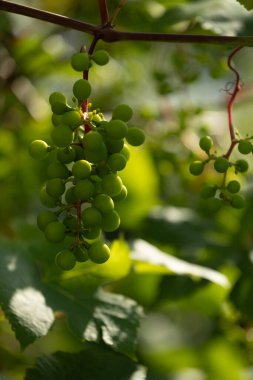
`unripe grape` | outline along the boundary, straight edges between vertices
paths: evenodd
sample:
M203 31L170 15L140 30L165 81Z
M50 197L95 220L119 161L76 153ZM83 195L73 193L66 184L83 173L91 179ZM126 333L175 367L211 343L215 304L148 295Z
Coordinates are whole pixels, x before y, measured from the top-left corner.
M84 227L88 228L100 225L102 221L102 217L101 213L95 208L93 207L89 207L85 209L84 209L81 216L82 216L82 220Z
M58 92L53 92L49 97L49 101L50 105L51 105L57 102L65 103L66 105L67 101L66 97L62 93Z
M69 176L69 172L68 168L64 165L58 162L53 162L48 166L47 171L47 177L50 179L56 178L67 179Z
M46 142L42 140L35 140L30 144L29 148L29 152L31 156L35 159L43 159L47 156L48 152L48 146Z
M203 172L204 168L204 163L201 161L195 161L191 163L189 167L189 170L191 174L197 176L201 174Z
M101 228L99 226L96 226L89 228L89 230L84 231L82 235L83 237L84 238L90 240L98 239L101 233Z
M71 65L73 69L79 72L85 71L89 69L90 65L89 59L88 55L84 52L79 52L72 55L71 60Z
M80 113L80 112L74 110L72 111L66 112L62 117L62 123L67 125L73 130L75 129L82 124L83 120L82 121L82 116Z
M209 136L205 136L200 139L199 144L200 147L203 151L207 152L211 149L213 145L213 141L211 137Z
M242 159L240 159L235 162L235 167L236 171L243 173L247 171L249 167L248 162Z
M71 147L67 147L65 148L57 149L57 158L61 163L66 164L71 163L75 158L75 150Z
M126 159L126 161L128 161L130 157L130 152L129 148L125 143L121 151L120 150L121 155L122 153Z
M124 146L124 139L113 139L108 137L105 139L105 143L107 148L110 153L117 153L121 152Z
M239 192L241 187L240 183L236 180L234 180L230 181L227 185L227 188L230 193L235 193Z
M112 115L112 119L118 119L127 122L131 119L133 115L133 111L131 107L126 104L120 104L114 109Z
M91 246L88 251L88 253L90 260L94 262L94 263L101 264L105 262L109 259L110 255L110 251L109 247L105 244L99 241L91 245Z
M80 79L76 81L73 86L73 93L76 98L80 101L82 101L86 99L90 96L91 90L91 86L87 79Z
M58 115L53 113L52 116L51 121L52 119L52 124L55 126L57 126L61 124L62 124L62 115Z
M97 209L103 214L105 214L113 210L114 208L114 203L112 199L109 195L105 194L98 194L94 199L92 205Z
M104 215L103 214L102 223L102 229L106 232L110 232L114 231L119 228L120 224L120 218L118 213L114 210Z
M127 162L125 158L122 154L118 153L114 153L108 158L107 163L108 166L111 170L116 171L120 171L124 169L126 165Z
M240 209L244 207L245 205L245 198L242 196L238 194L233 194L231 198L231 204L233 208Z
M101 66L106 65L109 61L110 57L106 50L98 50L97 51L93 53L92 57L91 57L94 62Z
M127 124L121 120L112 120L106 124L105 125L105 129L108 136L109 137L113 139L121 139L125 137L126 137L128 130Z
M67 271L73 269L76 263L76 259L72 252L68 250L63 250L59 252L58 253L55 258L56 265L61 269Z
M144 132L141 129L134 127L130 128L129 127L126 137L126 139L129 144L133 146L139 146L143 144L145 140L145 136Z
M74 160L76 161L81 160L85 158L85 152L83 148L82 147L82 146L77 145L73 145L72 147L74 151L75 155Z
M222 203L221 199L215 198L211 198L207 200L207 209L208 207L209 211L214 212L214 213L219 211L222 205Z
M78 160L80 161L76 161L73 165L72 170L73 175L78 179L84 179L89 177L91 173L92 168L90 163L88 161L84 160Z
M113 200L116 202L120 202L124 200L125 199L126 199L128 191L127 190L126 186L123 185L121 190L119 194L118 195L113 197Z
M57 203L57 199L54 198L49 195L46 190L46 186L43 186L40 191L39 196L41 201L43 205L49 208L53 208L56 207Z
M63 224L68 228L71 230L75 230L77 228L78 224L77 217L73 215L68 215L68 217L67 215L63 221Z
M57 243L63 241L65 237L65 227L61 222L55 221L47 224L47 225L45 228L44 233L47 240L53 243Z
M107 150L105 144L101 144L99 150L88 150L88 148L85 152L85 158L89 161L93 163L97 164L101 162L106 160L107 158Z
M251 153L252 151L252 147L253 149L252 143L248 140L241 140L238 144L238 149L240 153L245 154L245 155Z
M112 197L117 196L120 192L122 188L123 184L121 179L120 177L116 175L111 173L103 177L102 182L101 184L102 188L106 194Z
M62 124L64 125L61 125L54 127L51 133L51 137L53 141L54 144L59 147L66 147L72 143L74 135L72 130L66 125Z
M78 262L87 262L85 261L89 260L88 251L85 247L81 246L77 247L73 250L73 253L75 257Z
M224 157L220 157L216 158L216 159L214 163L214 167L217 172L222 173L226 172L229 167L229 161Z
M87 200L93 196L95 189L94 185L90 180L86 179L85 179L77 182L76 187L75 185L74 193L77 199L83 201Z
M77 198L75 194L75 186L71 186L73 187L68 188L66 192L65 193L64 198L65 196L65 202L68 204L75 204L77 202Z
M48 223L55 221L57 221L57 217L56 216L53 212L49 211L43 211L39 213L37 217L37 224L40 230L44 231L45 228Z
M53 104L52 104L51 108L52 112L56 114L57 115L62 115L71 108L67 105L68 104L57 102Z
M83 140L83 144L86 150L92 150L96 151L100 149L103 144L103 139L99 132L94 131L90 131L84 136Z
M212 197L215 196L217 190L217 186L215 185L209 184L202 188L201 192L200 193L200 194L203 199L207 199Z
M65 189L65 185L62 179L58 178L55 178L48 180L46 184L46 190L49 195L54 198L58 198L64 193Z

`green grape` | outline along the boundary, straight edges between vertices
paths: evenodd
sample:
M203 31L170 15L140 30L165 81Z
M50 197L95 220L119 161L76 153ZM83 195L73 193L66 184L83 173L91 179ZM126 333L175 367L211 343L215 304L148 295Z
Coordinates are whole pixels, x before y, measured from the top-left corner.
M89 180L87 179L82 180L78 181L75 187L74 192L75 195L78 200L85 201L92 197L94 193L95 189L95 187L93 183Z
M103 214L102 223L102 229L106 232L110 232L114 231L119 228L120 224L120 218L118 213L114 210L104 215Z
M76 247L73 251L73 253L76 259L76 261L81 262L85 262L89 260L88 251L84 246L80 246Z
M96 171L97 175L101 178L105 176L105 175L110 173L110 171L105 162L101 162L96 165Z
M57 149L57 158L61 163L66 164L71 163L75 158L75 149L74 149L71 147L67 147L65 148Z
M51 133L51 137L54 144L59 147L66 147L72 143L74 135L72 130L66 125L62 124L64 125L61 125L54 127Z
M53 208L57 206L57 200L49 195L46 190L46 186L43 186L40 191L39 196L41 201L43 205L49 208Z
M62 115L58 115L53 113L52 116L51 121L52 119L52 124L55 126L57 126L61 124L62 124Z
M70 111L63 114L62 119L62 124L66 124L67 125L73 130L75 129L83 123L81 122L83 122L81 113L78 111L72 110L74 111Z
M87 54L83 52L79 52L72 55L71 60L71 65L74 70L80 72L88 70L90 66L89 58Z
M239 141L238 145L238 149L241 154L245 154L246 155L252 152L252 147L253 149L252 143L248 140L243 140Z
M58 178L55 178L48 180L46 184L46 190L49 195L54 198L58 198L64 193L65 189L65 185L62 179Z
M245 198L242 196L238 194L233 194L231 198L231 204L233 208L240 209L244 207L245 205Z
M111 170L116 171L120 171L124 169L126 165L127 162L125 158L122 154L118 153L114 153L108 158L107 163L108 166Z
M68 271L69 270L73 269L76 263L76 259L72 252L69 250L63 250L59 252L58 252L55 258L55 262L56 264L60 269Z
M236 171L243 173L247 171L249 167L248 162L242 159L238 160L235 163L235 167Z
M85 158L89 161L96 164L106 160L107 158L107 150L105 144L102 144L99 149L100 150L86 150L85 153Z
M108 53L104 50L97 50L96 53L95 51L91 57L94 62L101 66L106 65L109 61L110 57Z
M126 161L128 161L130 157L130 152L129 148L125 143L121 151L120 152L126 159Z
M39 213L37 217L37 224L40 230L44 231L45 228L48 223L55 221L57 221L57 217L56 216L53 212L49 211L43 211Z
M100 149L103 144L103 139L99 132L94 131L90 131L84 136L83 140L83 144L86 149L92 151L94 150L95 151Z
M126 137L126 139L129 144L133 146L139 146L143 144L145 140L145 136L144 132L141 129L134 127L130 128L129 127Z
M70 109L71 109L67 104L59 102L55 102L57 103L52 104L51 109L54 114L58 115L62 115Z
M105 175L102 180L101 187L102 185L102 188L106 194L112 197L116 196L121 192L123 184L121 179L120 177L116 175L111 173L112 174Z
M236 180L232 180L227 184L227 188L230 193L235 193L239 192L241 187L240 183Z
M99 210L102 214L105 214L112 211L114 208L114 203L112 199L109 195L103 194L98 194L94 199L92 203L93 207L94 207Z
M201 161L195 161L191 163L189 167L189 170L192 175L197 176L201 174L203 172L204 168L204 163Z
M84 160L79 160L74 163L72 169L72 174L78 179L84 179L89 177L91 173L92 168L90 163L88 161Z
M110 251L109 247L105 244L99 241L91 245L88 251L88 254L91 261L98 264L101 264L105 262L109 259L110 255Z
M85 152L83 148L82 147L82 146L77 145L73 145L72 147L74 151L75 156L74 159L76 161L81 160L85 158Z
M100 225L102 221L102 217L101 213L95 208L93 207L89 207L85 209L84 209L81 215L82 216L82 220L84 227L88 228Z
M207 201L207 207L210 212L214 212L214 213L219 211L222 205L222 203L221 199L215 198L209 198Z
M87 79L80 79L76 81L73 86L73 93L76 98L80 101L82 101L86 99L90 96L91 90L91 86Z
M126 123L120 120L111 120L111 121L105 124L105 130L109 138L116 139L121 139L125 137L126 137L128 131L128 127Z
M94 240L99 238L101 233L101 228L98 226L94 226L83 232L82 237L83 235L83 238L90 240Z
M49 179L57 178L66 179L69 177L69 172L68 168L64 165L58 162L52 162L48 167L46 172Z
M120 104L114 109L112 115L112 119L118 119L127 122L131 119L133 115L133 111L131 107L126 104Z
M29 147L29 152L31 156L35 159L43 159L47 156L48 152L48 146L46 142L42 140L36 140L32 141Z
M68 204L75 204L77 202L77 198L75 194L75 186L71 186L73 187L68 188L65 193L64 198L65 196L65 202Z
M65 236L65 227L61 222L57 221L53 221L53 222L48 223L46 227L45 228L44 233L47 240L53 243L58 243L64 240Z
M200 147L203 151L207 152L211 149L213 145L213 141L211 137L209 136L205 136L200 139L199 144Z
M75 230L76 229L78 224L77 217L72 215L67 215L63 221L63 224L68 228L71 230Z
M113 197L113 201L119 202L124 200L125 199L126 199L128 191L127 193L127 189L126 186L123 185L121 190L119 194L118 195Z
M224 173L228 170L229 166L229 161L224 157L218 157L214 162L214 167L216 171L220 173Z
M215 196L217 190L217 186L215 185L209 184L202 188L201 192L200 193L200 194L203 199L207 199Z
M67 101L67 100L63 93L57 92L53 92L49 97L49 101L50 105L52 105L58 102L61 103L65 103L66 105Z
M112 139L107 137L105 140L105 143L107 148L110 153L117 153L121 152L124 146L124 139Z

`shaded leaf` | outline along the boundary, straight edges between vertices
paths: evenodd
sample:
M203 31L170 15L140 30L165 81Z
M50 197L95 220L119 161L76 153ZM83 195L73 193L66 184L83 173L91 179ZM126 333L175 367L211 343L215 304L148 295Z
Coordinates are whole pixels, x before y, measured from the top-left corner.
M253 1L251 0L237 0L240 4L244 6L247 10L249 10L253 9Z

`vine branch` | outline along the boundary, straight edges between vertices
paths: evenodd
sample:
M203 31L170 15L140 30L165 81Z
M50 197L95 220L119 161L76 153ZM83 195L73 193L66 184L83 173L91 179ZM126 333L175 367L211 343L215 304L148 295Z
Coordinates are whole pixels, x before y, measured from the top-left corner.
M106 0L99 0L99 8L100 12L101 24L104 25L108 24L109 19L109 15L108 11L107 4Z
M113 29L111 25L109 24L102 26L96 26L92 24L66 17L61 15L14 3L9 2L4 0L0 0L0 9L9 12L30 17L66 27L69 28L91 34L106 42L129 41L150 41L157 42L180 43L191 43L212 44L240 46L253 46L253 36L226 36L204 35L178 34L159 33L133 32L118 31ZM105 13L101 13L101 17L105 18Z

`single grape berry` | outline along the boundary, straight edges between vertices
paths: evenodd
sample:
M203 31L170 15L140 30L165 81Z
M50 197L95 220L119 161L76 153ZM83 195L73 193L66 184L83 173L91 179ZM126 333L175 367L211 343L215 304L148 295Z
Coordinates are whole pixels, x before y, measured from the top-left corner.
M81 215L82 216L82 220L84 227L88 228L100 225L102 221L102 217L101 213L95 208L93 207L89 207L85 209L84 209Z
M125 199L126 199L128 191L127 193L127 189L126 186L123 185L121 190L119 194L118 195L113 197L113 201L120 202L124 200Z
M84 201L87 200L93 196L95 188L93 183L88 179L86 179L78 181L74 189L74 194L78 200Z
M62 116L62 124L66 124L67 125L73 130L75 129L82 124L82 116L79 111L72 110L72 111L65 112Z
M67 215L63 221L63 223L68 229L72 230L76 230L76 229L78 225L77 217L73 215L68 215L68 217Z
M45 206L49 208L53 208L57 206L57 199L54 198L48 194L46 190L46 186L44 185L41 189L39 195L41 203Z
M127 136L128 127L126 123L124 121L120 120L111 120L111 121L104 124L106 132L108 136L109 137L113 139L121 139Z
M114 210L110 212L104 215L103 214L102 223L102 229L106 232L110 232L114 231L119 228L120 224L120 218L118 213Z
M97 50L91 57L94 62L101 66L106 65L109 61L110 57L108 53L104 50Z
M79 52L72 55L71 60L71 65L74 70L80 72L88 70L90 65L89 59L88 55L84 52Z
M92 168L90 163L88 161L84 160L79 160L74 163L72 169L72 174L78 179L84 179L89 177L91 173Z
M125 122L127 122L131 119L133 115L133 111L131 107L126 104L120 104L114 109L112 115L112 119L117 119L121 120Z
M29 152L31 156L35 159L43 159L47 156L48 152L48 146L46 142L42 140L35 140L30 144L29 148Z
M124 169L126 165L127 162L125 157L122 154L118 153L114 153L108 158L107 163L108 166L111 170L116 171L120 171Z
M70 145L69 147L57 149L57 155L56 153L57 158L61 163L66 164L71 163L75 158L75 151Z
M201 174L203 172L204 168L204 163L201 161L195 161L190 164L189 170L192 175L197 176Z
M100 149L94 150L90 150L86 149L85 152L85 159L95 164L97 164L107 159L107 152L108 154L106 147L104 143L102 143L99 148Z
M58 102L63 103L65 103L66 105L67 101L65 95L59 92L53 92L49 97L49 101L50 105L54 105L53 104Z
M85 261L89 260L88 251L85 247L81 246L76 247L73 251L73 253L76 259L76 261L81 262L87 262Z
M241 172L242 173L246 172L248 170L249 166L248 162L242 159L240 159L235 162L235 168L237 172Z
M106 194L112 197L117 196L120 192L122 188L123 184L121 178L118 176L112 173L111 174L105 175L102 180L101 187L102 185L102 188Z
M55 178L48 180L46 184L46 190L49 195L54 198L58 198L64 193L65 189L65 185L63 180L59 178Z
M48 167L46 172L49 179L57 178L66 179L69 177L69 171L67 167L59 162L52 162Z
M218 157L214 162L214 167L217 172L222 173L226 172L229 167L229 161L224 157Z
M233 208L240 209L244 207L245 205L245 198L242 196L238 194L233 194L231 198L231 204Z
M75 194L75 186L71 186L73 187L68 188L65 193L64 198L65 196L65 202L68 204L73 204L77 202L77 198Z
M215 196L217 190L217 186L215 185L209 184L205 186L204 186L201 191L200 194L203 199L207 199Z
M56 216L53 212L49 211L42 211L38 214L37 219L37 224L40 230L44 231L44 230L48 223L55 221L57 221L57 217Z
M80 79L76 81L73 86L73 93L76 98L80 101L82 101L86 99L90 96L91 90L91 86L89 82L85 79Z
M94 240L98 239L101 233L101 228L99 226L95 226L93 227L92 227L84 231L82 235L84 239L93 240Z
M62 124L64 125L59 125L54 127L51 133L51 137L54 144L59 147L66 147L72 143L74 135L73 131L66 125Z
M94 262L94 263L101 264L105 262L109 259L110 255L110 251L109 247L105 244L99 241L91 245L88 251L88 253L90 260Z
M127 132L126 139L129 144L133 146L139 146L143 144L145 140L145 136L144 132L141 129L134 127L130 128L129 128Z
M232 180L227 184L227 188L230 193L235 193L239 192L241 187L240 183L236 180Z
M61 93L59 92L53 92L50 96L49 98L49 102L51 106L52 112L57 115L61 115L68 110L67 101L66 97Z
M208 151L212 148L213 144L213 141L211 137L209 136L205 136L201 138L199 142L199 145L202 150L206 152L210 152Z
M122 154L123 154L127 161L129 160L130 156L130 150L129 148L125 143L121 151L119 152Z
M88 150L93 150L95 151L100 149L103 144L103 139L100 133L95 131L91 131L84 135L83 142L84 147Z
M56 265L61 269L67 271L73 269L76 263L76 259L72 252L68 250L63 250L59 252L58 253L55 258Z
M114 139L107 137L106 139L105 137L105 142L108 152L113 153L117 153L121 152L124 146L124 139Z
M53 222L48 223L45 228L44 233L47 240L53 243L58 243L64 240L65 236L65 227L62 223L57 221L53 221Z
M246 155L252 152L252 147L253 149L252 143L248 140L241 140L238 144L238 148L239 152Z
M112 199L109 195L105 194L98 194L94 199L92 205L97 209L103 214L106 214L114 209L114 203Z

